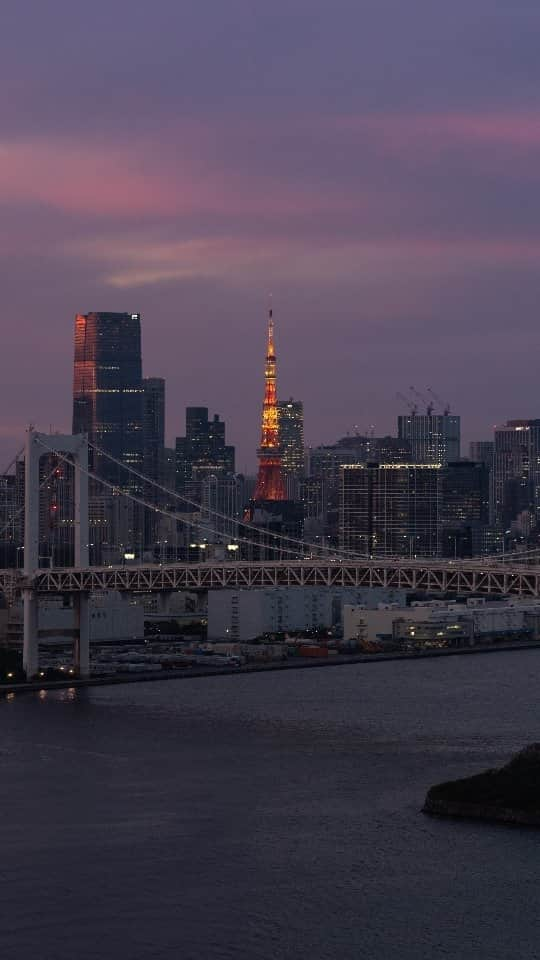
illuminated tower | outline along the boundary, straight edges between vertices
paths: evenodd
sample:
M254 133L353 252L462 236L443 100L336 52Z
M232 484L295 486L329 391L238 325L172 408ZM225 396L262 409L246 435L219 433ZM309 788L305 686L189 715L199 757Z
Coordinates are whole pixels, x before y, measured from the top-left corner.
M279 441L279 421L276 386L276 359L274 345L274 333L272 309L270 307L268 325L268 344L265 368L265 389L262 416L261 444L258 450L259 466L257 482L253 500L258 501L284 501L286 497L282 472L281 453Z

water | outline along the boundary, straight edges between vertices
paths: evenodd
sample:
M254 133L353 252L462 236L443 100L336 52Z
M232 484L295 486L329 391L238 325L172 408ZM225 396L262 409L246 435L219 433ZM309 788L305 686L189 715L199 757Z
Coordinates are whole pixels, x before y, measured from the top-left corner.
M0 701L0 949L2 957L24 960L151 960L298 960L398 960L535 958L539 956L538 885L540 870L540 832L477 823L437 821L419 813L428 786L443 779L465 775L495 764L540 735L540 651L515 653L175 681L25 695Z

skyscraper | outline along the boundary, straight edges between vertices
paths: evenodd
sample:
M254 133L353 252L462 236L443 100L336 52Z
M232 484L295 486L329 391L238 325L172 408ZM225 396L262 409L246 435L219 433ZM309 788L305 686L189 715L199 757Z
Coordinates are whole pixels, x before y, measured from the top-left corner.
M448 413L438 414L428 413L424 414L412 413L398 416L398 439L409 442L411 451L411 458L415 463L432 464L440 463L442 464L460 459L460 417Z
M206 477L212 475L221 476L234 474L235 466L235 447L226 444L225 424L216 413L210 421L207 407L186 407L186 429L185 436L176 438L176 490L200 501L200 483Z
M164 486L164 458L165 436L165 380L161 378L143 378L143 385L144 396L143 409L144 463L144 475Z
M484 535L489 523L489 489L490 471L486 464L469 460L463 460L448 463L441 471L441 552L444 557L471 557L483 553Z
M354 465L344 465L341 470L340 513L340 546L342 550L371 556L437 556L439 551L440 513L440 466L435 464L391 464L361 463Z
M304 475L304 426L303 403L290 398L289 400L282 400L278 402L278 415L279 439L281 450L282 470L285 476L291 475L297 479Z
M507 530L517 523L535 528L540 522L540 419L533 420L510 420L504 425L495 428L493 471L494 479L494 519L497 527Z
M23 560L18 554L22 545L23 523L20 511L17 483L17 476L13 474L0 474L0 562L3 567L16 566L18 559Z
M145 484L145 499L154 504L165 507L169 499L160 487L166 486L165 481L165 380L161 378L143 378L143 472L145 477L154 482ZM158 537L160 514L149 510L144 510L144 545L148 548L155 543Z
M270 307L268 322L268 337L265 370L265 387L262 416L261 431L261 443L258 449L259 467L256 487L254 497L254 501L284 501L286 497L283 475L279 435L279 421L276 386L276 357L274 343L274 326L272 309Z
M141 340L141 314L101 312L85 313L75 317L75 341L73 407L73 433L87 433L90 442L123 464L142 472L144 452L143 433L144 397L142 379ZM123 496L120 506L118 495L95 480L90 485L89 513L92 542L91 558L99 563L104 559L103 546L107 543L111 558L117 559L118 552L142 552L144 532L141 508ZM90 469L120 491L138 493L142 492L142 481L91 447L89 451Z
M73 403L73 433L87 433L90 443L96 445L122 462L141 471L143 466L143 396L141 346L141 314L95 312L76 315ZM90 463L99 476L123 488L133 487L133 478L109 460L90 449Z
M469 445L469 456L470 460L483 464L490 469L492 468L494 452L494 441L471 441Z

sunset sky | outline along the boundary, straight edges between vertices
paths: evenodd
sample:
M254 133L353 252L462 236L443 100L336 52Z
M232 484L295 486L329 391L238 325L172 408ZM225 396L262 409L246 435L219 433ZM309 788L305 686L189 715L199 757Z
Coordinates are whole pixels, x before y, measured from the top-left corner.
M237 469L254 469L262 395L267 294L274 295L279 396L304 399L307 442L331 442L355 427L393 433L399 408L396 391L431 386L461 414L464 439L488 439L495 423L515 417L540 417L538 358L540 342L540 5L534 0L272 0L96 0L84 5L65 0L4 0L0 17L0 279L1 299L0 453L5 461L20 445L29 419L43 429L70 430L74 314L95 309L142 312L144 372L167 380L167 440L183 432L185 405L204 404L227 419L229 441L238 445Z

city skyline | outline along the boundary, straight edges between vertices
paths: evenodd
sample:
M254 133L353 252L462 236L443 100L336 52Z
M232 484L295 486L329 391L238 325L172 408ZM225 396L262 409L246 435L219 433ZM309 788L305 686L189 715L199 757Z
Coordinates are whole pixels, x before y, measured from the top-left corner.
M425 419L426 411L418 398L424 396L428 415L439 417L449 412L452 420L461 419L464 428L461 441L461 456L467 458L469 443L484 443L492 440L495 430L504 426L508 420L531 419L535 417L514 417L504 413L500 421L487 427L482 438L470 428L469 411L462 415L462 408L450 404L433 402L429 395L430 389L423 386L424 395L413 387L406 388L400 383L392 399L396 410L380 429L378 423L371 422L374 418L366 417L364 422L347 424L341 428L338 421L335 432L323 438L314 436L311 440L306 440L306 450L320 446L336 444L340 437L377 435L384 436L395 436L400 430L399 422L418 415L418 419ZM165 410L166 431L165 440L167 445L172 446L181 429L186 409L197 406L212 406L201 400L198 404L188 402L171 413L171 402L168 398ZM46 413L42 418L34 417L27 424L22 424L20 432L11 434L9 430L3 429L0 420L0 454L7 458L14 453L17 440L23 437L30 424L35 427L46 426L47 418ZM240 453L238 471L254 475L257 471L257 449L244 434L241 441L232 444ZM59 423L50 423L48 428L58 432L68 428L72 417L71 413L73 381L72 356L71 361L68 406L67 412L61 415ZM285 405L295 398L284 389L278 393L280 405ZM144 315L123 311L128 316L139 316L141 324L141 340L144 345ZM156 380L155 376L148 373L149 364L144 361L144 346L141 351L147 380ZM260 397L258 405L255 401L255 418L260 422ZM226 392L221 397L221 408L227 409ZM231 436L235 437L235 422L229 419ZM311 410L311 417L307 416L312 424L316 418ZM111 311L101 311L105 316ZM156 377L168 383L166 378ZM312 433L317 431L312 425Z
M180 429L184 407L202 403L223 413L238 451L238 468L254 471L260 409L260 367L267 293L274 293L282 397L299 396L305 405L307 443L331 442L357 424L361 432L373 422L378 435L392 431L399 409L394 393L408 384L431 385L463 418L464 441L491 437L493 424L538 414L535 357L540 239L536 184L540 138L536 44L540 13L533 7L515 11L486 0L443 7L415 0L410 4L280 2L257 12L243 0L228 5L161 2L136 16L122 0L111 7L99 2L78 13L58 2L46 11L36 3L12 10L1 39L3 88L0 172L3 367L0 394L0 455L9 457L29 421L63 430L69 427L72 355L69 331L73 314L93 310L140 312L144 319L145 375L164 377L168 385L168 440ZM91 50L93 70L80 69Z
M540 403L537 366L540 299L540 4L529 0L152 0L6 0L0 20L0 690L4 734L1 753L3 956L20 960L304 960L535 960L539 951L534 896L537 869L530 829L540 825L540 742L533 742L540 640Z

